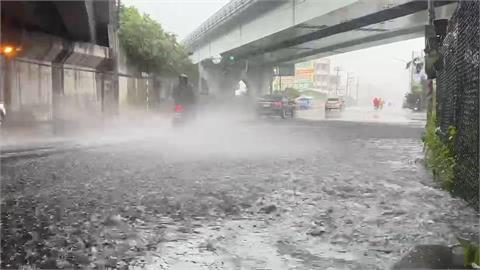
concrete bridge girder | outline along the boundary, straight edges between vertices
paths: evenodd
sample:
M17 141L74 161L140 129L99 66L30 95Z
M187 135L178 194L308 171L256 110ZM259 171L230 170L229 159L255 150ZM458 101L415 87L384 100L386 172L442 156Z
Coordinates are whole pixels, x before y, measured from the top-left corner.
M16 42L20 47L20 51L16 54L16 58L27 59L30 61L53 62L60 56L65 55L65 64L91 68L96 68L102 64L106 60L111 59L112 53L111 48L97 45L93 43L76 42L68 40L55 36L38 32L30 32L20 29L13 29L11 28L7 30L2 29L2 36L4 35L8 37L12 40L16 40Z
M116 12L113 1L72 0L72 1L21 1L2 1L1 17L2 29L2 43L13 43L16 41L8 35L4 35L4 29L9 28L19 28L26 29L33 32L40 32L59 37L70 41L87 42L103 46L110 46L110 41L108 35L108 25L116 23L115 18L112 14Z
M193 53L191 57L194 63L217 55L232 56L238 59L249 59L251 64L293 62L298 62L331 54L353 50L392 42L399 38L410 38L423 35L425 22L427 22L426 1L404 0L393 1L371 0L307 0L303 1L281 1L281 4L273 6L266 12L250 16L246 11L236 16L238 22L231 24L226 21L202 36L187 40L187 46ZM436 9L435 14L441 18L449 18L456 5L455 1L439 0L435 1ZM278 18L286 18L279 22Z
M94 12L93 1L70 1L68 2L60 1L53 2L57 9L68 32L72 35L78 40L84 41L88 41L96 43L96 39L95 22Z

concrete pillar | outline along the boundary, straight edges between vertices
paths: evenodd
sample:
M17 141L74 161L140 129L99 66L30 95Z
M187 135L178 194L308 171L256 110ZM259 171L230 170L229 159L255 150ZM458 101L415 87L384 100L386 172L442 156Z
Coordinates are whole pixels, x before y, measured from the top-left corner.
M271 82L273 75L273 66L252 66L247 69L244 80L247 82L247 86L249 91L249 95L252 99L262 95L270 93Z
M103 114L104 110L104 84L103 73L100 72L96 72L95 75L95 83L97 98L97 100L99 100L101 104L101 111Z
M64 132L64 127L63 122L61 118L62 112L62 101L64 93L64 71L62 62L58 63L53 62L51 67L52 85L52 122L53 132L56 134Z
M118 37L119 25L118 20L117 22L118 17L117 17L120 6L117 5L117 1L109 1L109 22L108 26L109 46L111 50L112 71L112 75L108 77L110 82L109 87L110 88L113 100L112 100L112 112L116 115L118 114L119 104L119 63L118 65L119 48L120 46Z
M208 95L216 98L217 99L229 99L234 97L234 92L236 88L238 83L242 77L242 70L240 65L227 66L220 64L217 65L210 63L206 64L200 64L201 66L199 69L200 76L199 81L204 80L202 83L202 87L205 88L203 84L206 83L208 86Z
M0 101L3 101L7 112L11 109L11 105L12 85L12 78L13 70L14 66L11 60L7 58L1 57L1 72L2 90L0 94Z

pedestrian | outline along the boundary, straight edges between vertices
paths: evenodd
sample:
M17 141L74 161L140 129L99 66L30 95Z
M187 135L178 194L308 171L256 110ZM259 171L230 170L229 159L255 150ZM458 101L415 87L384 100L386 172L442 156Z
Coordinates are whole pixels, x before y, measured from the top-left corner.
M373 100L373 105L375 110L378 110L379 106L379 100L376 96Z

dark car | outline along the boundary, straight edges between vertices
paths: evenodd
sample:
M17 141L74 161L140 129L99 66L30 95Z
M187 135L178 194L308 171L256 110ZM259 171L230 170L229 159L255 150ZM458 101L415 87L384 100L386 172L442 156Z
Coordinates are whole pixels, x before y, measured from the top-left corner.
M279 116L285 118L288 116L293 118L295 114L295 101L285 96L279 95L266 95L256 100L256 111L258 116L264 115Z

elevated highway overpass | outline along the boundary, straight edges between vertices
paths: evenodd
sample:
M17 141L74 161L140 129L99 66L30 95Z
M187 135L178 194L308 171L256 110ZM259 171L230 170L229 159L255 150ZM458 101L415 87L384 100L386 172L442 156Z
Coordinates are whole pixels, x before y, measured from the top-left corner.
M68 64L96 68L104 60L110 58L112 42L111 31L108 27L111 27L113 1L75 1L1 1L1 46L13 46L20 49L15 57L33 60L51 62L63 57Z
M272 74L272 66L281 63L293 63L369 47L423 36L428 18L427 10L428 4L426 0L280 0L273 1L243 0L233 0L216 13L185 39L184 44L191 50L193 62L200 63L200 74L209 84L210 91L220 93L225 89L231 89L235 83L242 79L246 81L250 89L258 93L268 89ZM434 1L436 18L449 18L456 6L456 1Z
M95 107L101 107L102 112L106 99L113 100L109 103L114 105L118 89L118 81L115 75L117 65L115 59L117 48L118 0L31 1L15 1L0 1L1 19L0 60L1 65L0 80L0 102L4 103L7 108L7 121L13 122L14 115L25 115L26 111L30 114L38 108L44 108L51 119L55 120L66 115L65 111L72 108L71 104L66 104L65 92L69 91L67 80L78 80L76 72L72 79L66 77L68 72L64 72L65 68L77 70L82 70L95 80L95 87L88 90L92 97L89 101ZM71 95L83 95L79 92ZM45 86L45 81L51 85Z

